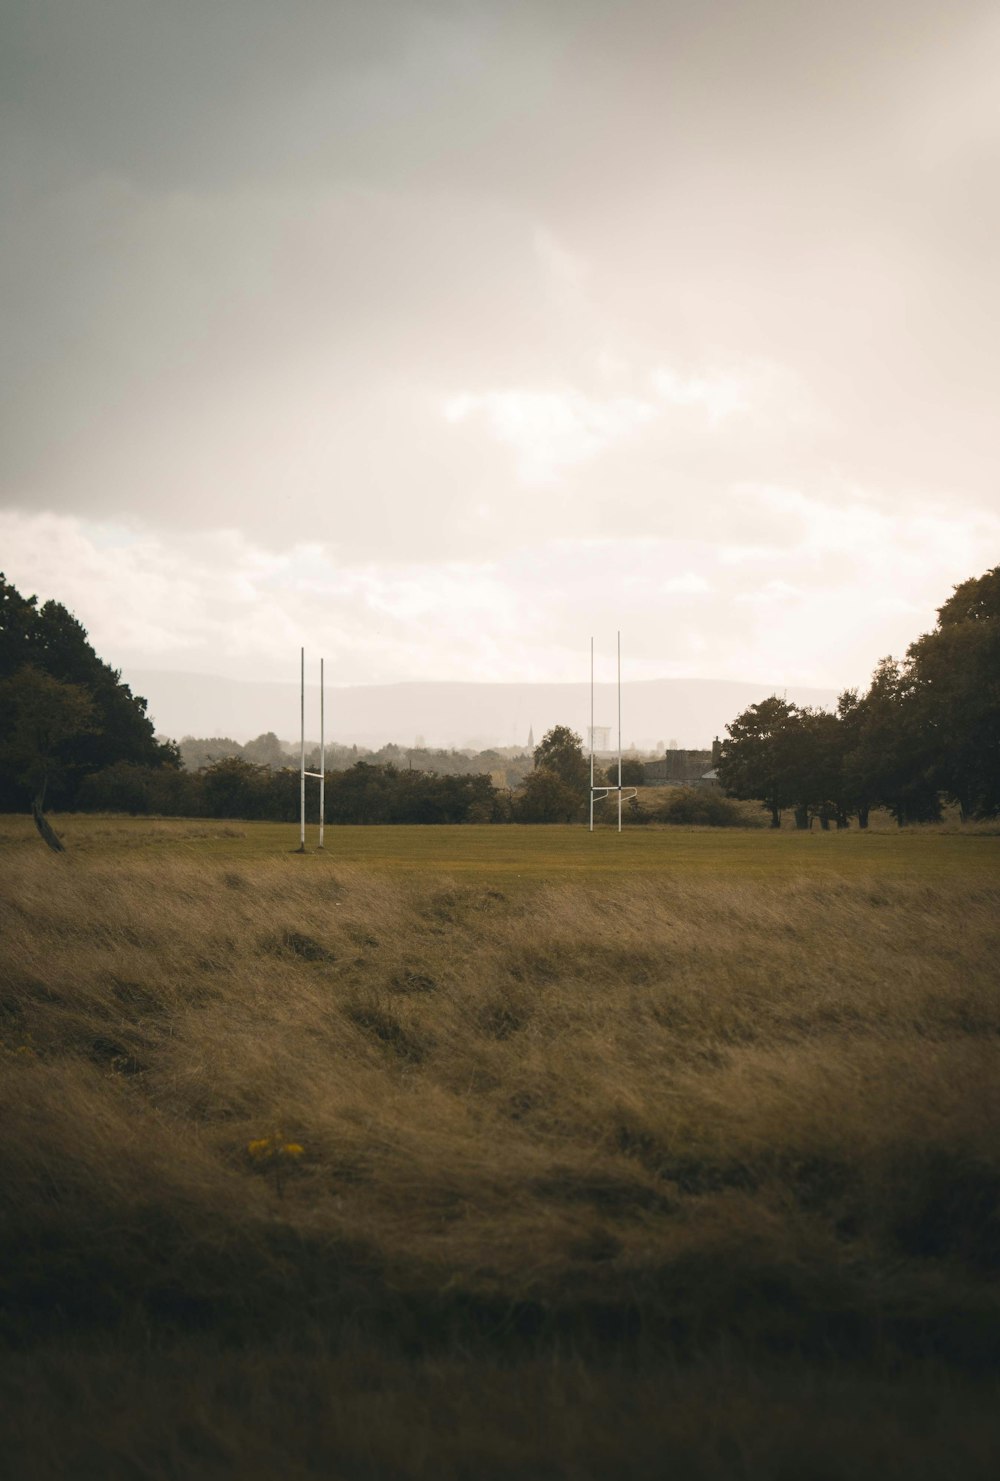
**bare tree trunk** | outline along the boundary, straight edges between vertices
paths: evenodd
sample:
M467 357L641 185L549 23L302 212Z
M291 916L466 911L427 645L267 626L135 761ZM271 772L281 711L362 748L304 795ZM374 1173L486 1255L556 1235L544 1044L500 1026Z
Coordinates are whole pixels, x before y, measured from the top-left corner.
M801 830L809 830L811 823L808 806L797 806L794 811L796 829Z
M44 816L43 810L44 788L42 793L36 796L32 803L32 813L37 830L48 847L55 852L63 852L65 847Z

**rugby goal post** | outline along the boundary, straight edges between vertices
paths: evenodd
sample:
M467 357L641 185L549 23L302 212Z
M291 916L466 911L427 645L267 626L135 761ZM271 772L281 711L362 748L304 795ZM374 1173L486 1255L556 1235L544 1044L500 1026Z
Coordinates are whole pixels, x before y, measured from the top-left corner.
M595 750L594 746L595 728L594 705L594 638L590 640L590 786L589 813L589 831L594 832L594 807L595 797L604 798L613 793L617 793L617 832L622 832L622 802L637 796L637 787L623 788L622 781L621 681L621 640L619 631L617 635L617 770L618 776L617 785L595 786Z
M303 646L300 650L300 840L299 853L306 853L306 778L319 779L319 823L318 850L324 850L325 794L325 706L324 659L320 658L320 770L316 772L306 770L305 731L305 651Z

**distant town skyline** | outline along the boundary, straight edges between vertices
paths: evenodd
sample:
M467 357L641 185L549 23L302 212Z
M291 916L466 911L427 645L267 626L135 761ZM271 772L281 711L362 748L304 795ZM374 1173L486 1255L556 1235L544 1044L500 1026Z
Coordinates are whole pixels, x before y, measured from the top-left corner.
M736 680L768 688L864 686L876 662L926 632L954 585L1000 561L1000 502L996 474L1000 12L979 0L752 0L742 5L655 0L434 0L173 1L169 6L17 0L0 17L5 119L0 567L19 588L73 609L102 657L120 668L294 683L300 643L325 656L334 684L435 680L550 683L583 681L593 633L606 677L620 627L626 677Z
M326 740L376 748L390 742L406 747L484 749L500 746L532 749L546 731L559 724L571 726L589 747L589 684L517 684L408 682L396 685L338 686L326 682ZM275 683L125 669L122 678L149 701L149 712L160 734L179 741L183 736L226 737L243 743L271 731L282 741L298 743L300 698L298 682ZM682 679L622 683L622 747L659 752L668 747L705 748L743 708L766 697L769 690L752 684ZM608 749L617 748L617 694L612 682L595 685L596 730L607 733ZM798 686L787 690L787 698L803 705L833 707L837 691ZM319 693L314 672L306 685L306 730L309 741L319 741Z

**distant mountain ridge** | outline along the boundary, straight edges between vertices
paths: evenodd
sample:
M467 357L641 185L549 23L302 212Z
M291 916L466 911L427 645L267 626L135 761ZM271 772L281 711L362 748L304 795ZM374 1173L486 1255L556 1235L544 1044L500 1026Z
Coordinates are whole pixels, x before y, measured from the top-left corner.
M555 724L568 724L585 738L590 721L590 695L587 683L485 683L417 681L382 685L326 686L326 735L330 741L376 747L386 743L482 749L492 746L526 745L531 729L536 742ZM158 733L178 740L183 736L228 736L242 743L270 730L286 741L299 737L299 689L296 683L246 681L209 675L135 668L121 673L134 692L145 696ZM681 748L706 747L741 710L775 692L774 684L689 678L622 682L622 742L652 751L675 740ZM617 738L617 702L614 684L595 685L595 726L609 726L612 746ZM798 704L831 707L836 703L836 690L790 685L776 689ZM319 737L319 686L306 684L306 733L311 740Z

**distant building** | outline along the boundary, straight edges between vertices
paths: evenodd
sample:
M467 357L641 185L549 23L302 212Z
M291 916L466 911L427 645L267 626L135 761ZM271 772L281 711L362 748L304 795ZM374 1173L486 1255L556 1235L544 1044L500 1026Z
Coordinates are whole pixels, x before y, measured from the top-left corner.
M720 758L721 744L717 738L709 750L680 749L675 747L668 749L661 760L644 763L644 781L646 785L701 786L718 786L716 768Z
M593 726L587 728L587 739L588 749L592 749L596 752L607 752L610 748L610 726Z

